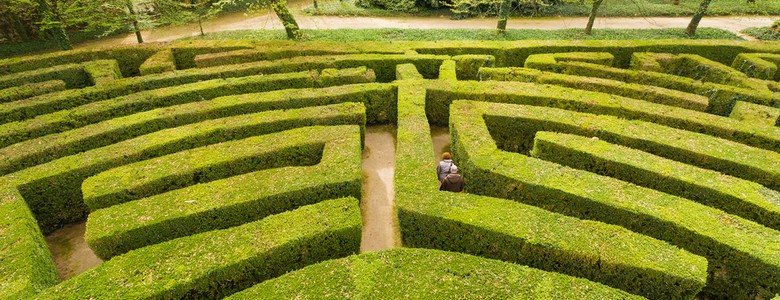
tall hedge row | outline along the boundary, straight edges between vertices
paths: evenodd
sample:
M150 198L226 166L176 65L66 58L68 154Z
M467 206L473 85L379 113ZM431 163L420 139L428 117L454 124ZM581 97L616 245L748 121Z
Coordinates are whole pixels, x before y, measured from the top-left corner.
M694 295L704 286L706 262L701 258L654 239L639 235L619 227L591 221L583 221L512 201L467 194L457 194L438 191L428 121L425 115L426 92L419 82L409 81L399 85L399 117L395 185L399 223L404 246L430 248L467 253L528 265L537 268L589 279L647 297L685 299ZM472 178L467 177L470 187ZM644 278L640 282L634 278Z
M567 168L553 163L500 150L497 143L510 143L507 148L525 148L519 143L538 131L558 131L593 137L619 144L626 140L612 139L610 135L619 132L623 126L633 126L616 120L601 124L590 117L548 108L535 109L527 106L457 101L452 104L451 127L453 138L453 155L461 158L460 165L469 180L469 192L519 201L571 216L619 225L631 230L667 241L708 259L708 280L704 292L734 299L769 298L780 289L780 254L772 249L780 249L780 233L758 224L691 201L588 172ZM668 137L665 132L646 127L638 130L653 135ZM701 148L706 146L694 139L680 139ZM568 128L555 124L577 121ZM517 135L525 137L510 140L505 137ZM525 121L535 119L545 120L538 123Z
M102 258L107 259L134 249L176 238L202 232L235 226L298 207L328 199L350 196L360 199L361 167L360 127L355 125L345 126L307 127L235 141L229 149L220 144L190 150L143 162L155 166L167 166L171 168L156 168L159 173L178 173L167 176L153 175L166 179L180 175L161 189L150 191L146 198L114 206L95 210L96 201L103 198L93 198L90 191L101 190L107 182L100 181L125 170L131 164L107 171L85 181L83 187L86 202L93 210L88 219L86 239L91 248ZM234 163L226 167L205 163L213 155L219 156L221 160L236 159L237 153L252 148L274 152L275 166L262 162L259 166L252 162ZM200 184L208 180L242 173L242 168L267 169ZM194 178L186 178L187 169L196 169L186 161L202 165ZM117 178L115 185L120 187L134 183ZM120 202L117 196L104 201ZM314 153L306 153L301 150L314 150ZM130 195L140 198L140 192ZM125 188L130 194L137 191ZM298 150L289 145L298 145ZM140 170L149 169L138 166Z

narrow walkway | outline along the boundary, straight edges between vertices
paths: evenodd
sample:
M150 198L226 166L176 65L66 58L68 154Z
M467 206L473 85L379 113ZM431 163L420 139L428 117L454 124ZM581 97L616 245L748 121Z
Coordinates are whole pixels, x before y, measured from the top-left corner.
M67 225L62 228L57 230L45 237L47 243L53 256L56 268L61 279L66 280L84 272L98 265L102 262L87 245L85 238L86 222Z
M424 29L493 29L496 25L496 18L475 18L463 20L450 20L448 16L428 17L359 17L315 16L300 14L300 8L311 3L307 0L290 0L288 2L300 27L304 29L332 29L407 28ZM284 29L274 14L247 16L242 13L231 13L206 21L203 26L205 33L238 30L265 29ZM650 29L685 28L690 21L690 17L598 17L593 29ZM555 29L584 28L587 22L587 17L566 18L562 16L553 18L511 18L506 26L510 29ZM718 28L737 33L745 28L769 26L775 20L780 19L780 16L769 17L765 16L738 16L734 17L704 17L699 26ZM163 42L175 40L179 38L199 35L198 24L166 27L142 32L145 42ZM137 44L134 33L78 44L75 48L92 48L109 46Z
M394 176L395 156L396 130L392 125L366 127L365 143L362 166L363 172L363 190L361 204L361 208L363 220L363 231L360 252L374 251L396 247L400 245L400 239L394 211L394 185L393 180Z

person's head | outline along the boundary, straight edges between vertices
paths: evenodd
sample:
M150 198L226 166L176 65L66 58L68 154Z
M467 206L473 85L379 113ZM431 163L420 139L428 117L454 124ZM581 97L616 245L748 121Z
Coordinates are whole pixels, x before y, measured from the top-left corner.
M443 152L442 156L442 160L452 159L451 158L451 154L448 152Z
M454 165L452 165L450 169L450 174L454 174L458 173L458 167Z

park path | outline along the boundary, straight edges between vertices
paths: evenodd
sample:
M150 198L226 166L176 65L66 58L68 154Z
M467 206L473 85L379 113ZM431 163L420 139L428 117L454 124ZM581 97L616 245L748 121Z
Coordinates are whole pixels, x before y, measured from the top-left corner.
M496 27L496 18L475 18L463 20L451 20L445 15L429 17L350 17L305 15L300 12L302 7L309 4L309 0L289 0L289 4L301 28L306 29L339 29L343 28L356 29L384 28L449 29L491 29ZM261 29L284 29L274 14L266 14L247 16L243 13L230 13L204 22L204 32ZM598 17L594 25L594 29L650 29L685 28L691 17ZM737 33L745 28L769 26L775 20L780 19L780 16L737 16L735 17L706 17L700 22L700 27L718 28ZM587 21L586 17L555 17L551 18L511 18L506 26L510 29L553 29L584 28ZM145 42L165 42L184 37L196 36L200 33L196 24L166 27L142 32ZM130 34L77 44L75 48L93 48L109 46L136 44L135 35Z

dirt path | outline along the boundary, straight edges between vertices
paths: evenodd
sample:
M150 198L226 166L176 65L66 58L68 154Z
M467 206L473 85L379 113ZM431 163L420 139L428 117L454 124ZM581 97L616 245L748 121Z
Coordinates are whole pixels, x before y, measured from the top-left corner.
M361 252L375 251L400 246L398 229L394 215L394 187L393 183L395 159L395 128L390 125L367 127L366 132L362 166L363 172L363 186L361 205L363 221L363 231L361 245Z
M61 279L65 280L73 277L96 266L102 262L87 245L84 236L86 228L85 222L76 224L67 225L60 229L52 233L45 238L54 258L56 267Z
M349 17L304 15L300 13L301 7L310 4L309 0L289 0L289 4L301 28L308 29L336 29L345 28L358 29L381 28L454 29L493 29L496 25L496 18L475 18L463 20L450 20L447 16L429 17ZM204 32L258 29L284 29L274 14L247 16L242 13L232 13L204 22ZM685 28L691 17L619 17L615 18L601 17L596 19L595 29L648 29ZM514 18L509 20L507 27L511 29L553 29L584 28L588 20L584 16L573 18L536 18L532 19ZM706 17L700 22L700 27L710 27L723 29L736 33L748 27L768 26L779 17L752 16L748 17ZM146 31L141 34L146 42L163 42L170 41L183 37L196 36L200 33L196 24L190 24L156 29L150 32ZM135 35L130 34L122 36L109 38L78 44L75 48L92 48L108 46L136 44Z

